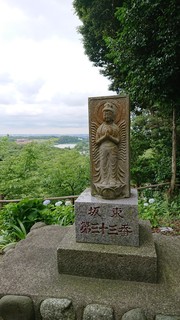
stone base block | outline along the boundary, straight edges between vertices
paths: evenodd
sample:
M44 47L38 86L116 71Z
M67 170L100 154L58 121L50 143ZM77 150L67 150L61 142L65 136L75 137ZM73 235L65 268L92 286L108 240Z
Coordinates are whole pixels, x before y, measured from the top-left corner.
M6 295L0 299L0 319L9 320L33 320L34 318L34 311L33 302L30 297L25 296L11 295Z
M128 246L139 246L139 230L138 211L137 202L138 204L137 190L132 189L130 198L116 199L112 200L108 200L92 196L89 188L81 194L75 202L75 215L76 237L76 242L84 242L100 244L112 244Z
M67 299L48 298L43 301L40 306L40 311L42 318L42 320L61 320L59 319L68 320L75 320L76 318L74 309L71 300Z
M65 274L106 279L116 279L133 281L148 282L155 283L157 278L157 257L151 231L149 222L139 221L140 237L140 246L138 247L110 245L83 243L78 243L76 242L74 225L69 231L60 244L57 250L58 269L60 274Z

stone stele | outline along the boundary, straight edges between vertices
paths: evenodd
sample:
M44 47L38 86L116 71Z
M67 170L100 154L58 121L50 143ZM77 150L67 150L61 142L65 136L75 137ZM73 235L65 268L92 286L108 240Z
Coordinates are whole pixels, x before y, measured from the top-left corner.
M86 189L78 198L75 202L75 215L76 237L76 241L79 242L100 243L105 244L112 244L128 246L139 246L139 224L138 220L137 199L137 190L133 189L131 191L131 197L122 199L108 200L92 196L90 190Z
M91 171L91 191L92 195L99 195L105 199L112 199L130 197L129 156L129 98L126 94L125 96L113 96L89 98L88 104L89 106L89 125L90 147Z
M137 190L130 188L129 149L129 132L130 128L129 115L129 96L109 96L103 97L89 98L89 125L91 176L91 188L84 191L75 202L75 229L71 229L67 235L61 242L57 251L58 269L59 273L82 276L110 279L119 279L131 281L156 282L157 276L157 258L153 242L151 238L151 231L150 226L143 226L138 219L138 201Z

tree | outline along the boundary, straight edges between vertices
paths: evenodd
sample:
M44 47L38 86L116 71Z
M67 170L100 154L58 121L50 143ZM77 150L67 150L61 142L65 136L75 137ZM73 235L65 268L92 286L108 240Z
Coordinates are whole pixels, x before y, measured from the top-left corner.
M46 189L48 187L50 195L62 196L71 195L79 195L89 184L89 157L82 155L77 151L72 149L73 150L57 150L59 151L53 161L51 161L51 167L48 168L47 173L48 179Z
M85 50L85 53L89 56L90 60L94 62L95 66L105 67L107 63L111 63L107 56L108 49L106 43L105 39L108 35L114 37L119 29L119 22L115 15L116 8L121 1L117 0L108 0L104 1L94 0L74 0L73 5L78 16L83 23L79 28L79 32L83 35L83 42Z
M170 192L173 193L175 187L176 167L176 130L177 116L180 114L179 107L180 98L179 93L179 52L180 36L179 17L180 13L178 0L171 0L167 1L161 0L127 0L120 2L114 10L114 14L110 24L111 28L107 30L104 18L101 24L100 14L96 15L91 14L97 5L97 0L91 1L75 0L74 5L78 15L77 5L83 9L79 16L83 23L83 26L80 30L83 36L85 49L89 57L94 63L102 68L101 72L111 80L111 84L110 88L118 93L124 90L130 94L134 107L150 110L152 114L159 110L165 117L172 118L172 164L171 185ZM111 10L112 6L112 1L106 1L106 6ZM101 12L104 11L105 2L100 2ZM96 53L96 58L91 53L93 48ZM99 30L95 27L100 24ZM90 16L92 26L90 28ZM112 31L114 25L114 33Z
M23 146L19 146L15 142L11 142L6 139L0 139L0 146L2 161L0 161L0 170L1 174L0 185L0 194L4 195L6 199L16 199L28 197L39 197L43 198L59 196L65 196L79 194L89 185L89 157L82 155L77 151L73 150L68 150L55 148L53 141L49 141L38 143L33 142Z
M154 184L164 182L168 182L171 171L171 126L170 119L165 117L159 112L154 113L153 116L147 109L137 115L132 112L131 131L131 137L130 141L131 149L131 178L134 185L134 183L138 186L142 185L146 183ZM177 172L177 179L180 178L180 162L177 161L177 168L179 169ZM178 154L180 156L180 149ZM180 139L180 136L177 137Z

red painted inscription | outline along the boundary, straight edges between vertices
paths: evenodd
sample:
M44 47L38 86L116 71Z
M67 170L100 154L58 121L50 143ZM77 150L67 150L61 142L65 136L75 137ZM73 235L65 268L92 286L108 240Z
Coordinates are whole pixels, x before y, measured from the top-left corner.
M80 231L81 233L92 234L100 234L104 235L106 233L109 235L113 235L128 236L132 231L131 227L127 224L123 224L120 226L115 225L117 224L111 225L105 225L105 223L99 223L101 224L96 223L92 223L84 221L82 221L80 227Z
M111 218L112 217L118 217L122 218L124 217L123 214L122 208L116 207L112 208ZM101 218L100 212L100 208L99 206L95 207L91 206L88 211L88 213L87 211L88 215L95 216L100 216Z

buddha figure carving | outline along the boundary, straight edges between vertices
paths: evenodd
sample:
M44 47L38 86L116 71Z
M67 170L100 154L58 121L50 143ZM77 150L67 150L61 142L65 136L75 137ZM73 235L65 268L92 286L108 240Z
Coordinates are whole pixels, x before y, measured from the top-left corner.
M105 102L103 105L99 106L99 111L98 109L96 120L91 123L91 128L92 136L91 145L93 160L93 187L92 194L99 195L104 198L109 199L114 199L118 197L123 197L123 190L125 186L125 172L126 152L126 123L124 119L122 120L117 114L118 110L116 105L111 102ZM101 112L101 116L97 117ZM99 123L99 119L101 119L101 123Z

